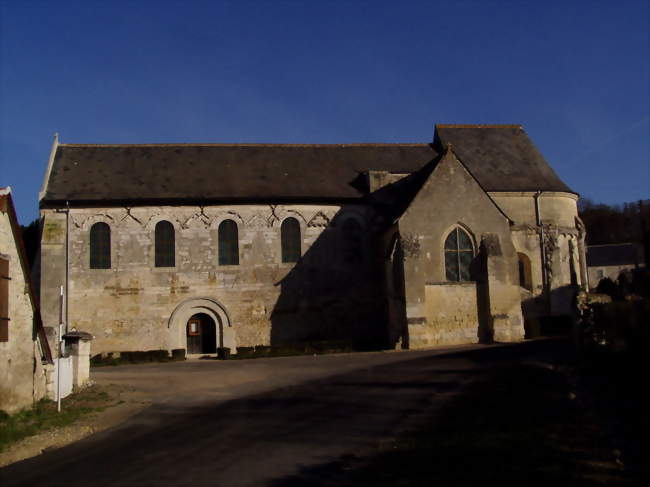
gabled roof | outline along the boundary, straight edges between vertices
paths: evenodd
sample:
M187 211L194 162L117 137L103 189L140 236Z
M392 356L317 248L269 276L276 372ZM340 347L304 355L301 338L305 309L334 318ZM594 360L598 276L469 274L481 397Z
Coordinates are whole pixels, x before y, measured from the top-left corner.
M403 174L415 173L429 163L438 159L448 143L452 143L455 152L486 191L526 191L530 190L571 191L559 179L527 137L520 126L459 126L437 125L434 144L158 144L124 145L60 144L56 139L41 196L41 205L82 204L176 202L200 202L303 201L334 202L355 200L367 195L367 186L362 180L369 170Z
M456 162L466 170L469 175L483 191L494 207L509 223L513 223L487 192L481 183L471 172L460 158L455 153L450 143L442 155L436 160L426 165L418 171L390 185L381 188L371 195L370 199L376 209L386 217L387 221L391 223L401 218L406 211L411 205L423 186L441 164L448 160Z
M357 144L335 145L232 144L90 145L59 144L42 201L47 202L81 201L160 200L342 200L359 198L365 193L358 186L359 176L371 169L377 168L396 173L412 173L439 155L430 144Z
M573 192L557 175L530 139L521 125L439 125L434 136L434 146L438 149L450 144L463 163L487 191L544 191Z

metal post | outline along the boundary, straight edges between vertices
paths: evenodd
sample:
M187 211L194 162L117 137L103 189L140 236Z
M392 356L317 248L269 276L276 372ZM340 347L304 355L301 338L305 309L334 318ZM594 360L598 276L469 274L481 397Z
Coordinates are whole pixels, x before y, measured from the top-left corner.
M62 340L63 332L63 298L64 300L63 286L60 286L60 317L58 329L58 338L57 343L58 343L57 366L57 381L56 388L57 408L57 412L61 412L61 393L60 389L61 375L61 357L63 353L63 338Z

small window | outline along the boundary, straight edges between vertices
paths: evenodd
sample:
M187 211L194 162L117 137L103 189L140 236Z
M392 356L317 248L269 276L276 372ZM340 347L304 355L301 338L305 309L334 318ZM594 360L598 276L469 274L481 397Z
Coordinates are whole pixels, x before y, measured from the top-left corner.
M9 338L9 282L11 279L9 275L9 263L8 259L0 257L0 342L8 342Z
M474 257L474 251L471 239L465 231L457 227L447 236L444 247L445 255L445 261L446 277L448 281L453 281L458 282L471 280L470 268Z
M362 238L362 228L359 222L353 218L349 218L343 223L342 230L342 236L344 245L343 254L344 261L348 263L358 263L363 259Z
M98 222L91 227L90 234L90 269L111 269L111 245L110 228L108 224L102 222Z
M604 270L600 269L598 269L596 273L596 276L599 280L604 278Z
M167 221L159 221L155 227L155 267L175 267L175 231L173 225Z
M239 265L238 236L238 228L236 223L232 220L225 220L219 225L218 232L218 239L219 243L218 254L218 259L219 265Z
M522 253L518 253L519 282L520 286L532 292L532 285L531 266L530 259L526 255Z
M297 219L291 217L283 220L281 227L281 240L282 262L287 263L297 262L299 260L301 253L301 245L300 226Z

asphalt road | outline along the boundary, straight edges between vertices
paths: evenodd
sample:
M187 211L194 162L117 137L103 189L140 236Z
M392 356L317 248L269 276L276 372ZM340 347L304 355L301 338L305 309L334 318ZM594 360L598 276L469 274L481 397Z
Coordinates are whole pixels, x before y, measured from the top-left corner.
M363 455L374 451L405 428L413 427L422 416L445 406L451 397L488 368L504 361L527 360L545 346L543 342L493 347L476 346L444 351L331 355L223 362L199 361L171 364L121 367L96 372L97 381L131 383L147 391L154 401L152 406L119 426L93 435L79 442L15 464L0 470L0 486L7 487L18 485L106 486L248 486L281 485L303 468L327 464L347 455Z

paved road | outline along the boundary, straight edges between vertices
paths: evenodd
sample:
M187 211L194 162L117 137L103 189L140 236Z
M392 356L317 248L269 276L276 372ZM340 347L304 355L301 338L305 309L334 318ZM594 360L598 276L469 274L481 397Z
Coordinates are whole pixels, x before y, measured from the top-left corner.
M131 486L189 485L194 486L249 486L280 485L303 467L322 465L348 455L368 454L403 429L415 424L424 411L444 407L448 400L487 368L499 362L526 359L545 346L543 342L498 347L477 346L443 351L331 355L224 362L197 361L174 364L133 366L107 369L96 374L97 381L131 383L144 390L154 399L154 404L122 425L91 436L77 443L10 466L0 470L0 485Z

